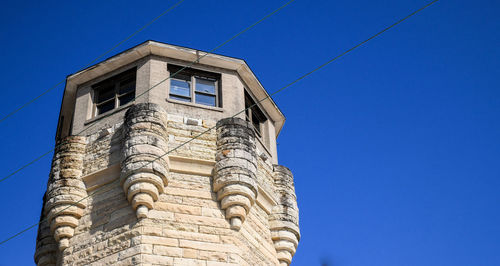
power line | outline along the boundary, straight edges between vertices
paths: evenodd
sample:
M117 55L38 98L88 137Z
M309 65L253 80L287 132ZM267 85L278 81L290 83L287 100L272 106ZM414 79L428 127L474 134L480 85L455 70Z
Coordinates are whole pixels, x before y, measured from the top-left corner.
M233 118L267 99L271 98L271 96L276 94L291 86L296 83L317 71L323 68L329 64L359 47L397 25L418 13L422 11L433 4L440 0L434 0L426 5L394 23L354 46L329 60L312 70L313 71L308 72L289 83L282 87L250 106L235 114L231 117ZM217 126L213 126L187 141L177 146L173 149L168 151L164 154L158 157L152 161L145 163L141 168L153 163L157 160L163 157L185 145L205 134L211 130L212 130ZM0 246L1 245L25 232L46 220L46 218L39 222L26 228L19 232L4 240L0 242ZM95 190L93 194L89 195L75 203L72 204L59 212L59 213L93 195L96 195L98 190L103 188L104 186ZM109 186L115 182L108 184Z
M244 29L231 37L208 52L201 56L197 57L197 59L191 62L166 78L157 83L145 91L138 95L134 97L133 101L149 92L151 90L158 86L164 82L174 77L179 73L195 64L200 62L201 59L213 53L217 50L224 46L231 41L252 28L273 15L290 4L296 0L290 0L283 5L273 11ZM80 135L91 127L96 124L92 124L74 135ZM101 119L112 115L112 113L108 113L99 118ZM0 179L0 182L4 180Z
M290 0L283 5L278 8L244 29L231 37L208 52L201 56L197 57L197 59L193 61L189 64L185 66L173 74L162 80L140 94L134 97L133 101L142 96L154 88L173 77L185 69L197 63L203 58L219 49L231 41L245 32L249 30L276 13L290 4L296 0ZM64 142L61 142L52 149L43 154L2 178L0 179L0 183L4 181L12 176L36 162L44 157L49 154L60 146L64 144ZM93 126L95 124L91 124L74 135L79 135L81 134ZM102 115L101 119L113 114L110 113Z
M247 110L256 106L260 103L268 99L287 88L326 66L336 60L380 35L386 31L390 29L404 21L423 10L431 5L435 3L440 0L434 0L426 5L394 23L373 35L367 39L338 55L329 60L312 70L313 71L308 72L289 83L263 98L252 105L234 114L229 118L233 118L246 111ZM201 136L216 128L216 125L211 127L192 138L175 147L174 149L170 150L161 156L148 163L141 167L141 168L162 158L168 154L195 140Z
M98 194L107 192L114 188L115 187L111 186L118 182L120 180L117 180L98 188L92 193L74 203L68 204L70 205L66 207L61 210L55 214L54 215L56 216L71 207L72 207L86 199L90 197ZM24 229L4 240L0 242L0 246L1 245L13 239L27 231L42 223L48 219L44 218L39 221L39 222L35 223ZM107 186L111 187L109 189L102 191L101 192L102 188L109 187Z
M146 24L124 39L115 45L83 67L83 69L87 68L100 59L115 49L119 46L139 33L148 27L163 16L168 13L186 0L181 0L176 3L167 9L158 16ZM34 98L30 100L24 104L1 118L0 119L0 123L1 123L11 116L23 109L34 102L60 85L66 81L66 79L63 79L53 86L44 91L40 94Z

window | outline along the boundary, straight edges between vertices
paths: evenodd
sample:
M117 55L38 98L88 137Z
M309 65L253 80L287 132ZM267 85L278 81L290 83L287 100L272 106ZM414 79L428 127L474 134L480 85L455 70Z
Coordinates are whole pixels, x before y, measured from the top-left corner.
M267 119L263 112L259 109L258 105L255 104L255 102L249 94L245 91L245 108L246 120L251 123L255 131L259 137L262 136L261 129L262 125Z
M136 77L136 68L132 69L112 77L92 86L94 90L94 116L102 114L133 101L135 97Z
M171 99L199 104L216 107L220 107L221 104L219 84L220 78L220 74L217 74L189 68L182 69L182 67L173 65L169 65L168 68L171 76L170 81L170 87L169 98Z

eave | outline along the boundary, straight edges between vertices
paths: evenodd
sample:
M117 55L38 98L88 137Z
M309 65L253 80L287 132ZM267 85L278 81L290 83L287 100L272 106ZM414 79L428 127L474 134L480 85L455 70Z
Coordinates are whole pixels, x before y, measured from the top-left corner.
M66 83L60 115L66 117L66 120L62 126L62 132L68 132L72 122L68 118L73 117L74 108L78 86L82 84L147 56L153 55L191 62L195 61L201 53L202 55L208 52L152 41L145 42L92 66L77 72L67 77ZM242 80L257 100L266 99L260 103L261 108L266 112L275 123L275 132L276 138L284 125L285 117L254 74L244 60L236 58L215 54L208 54L199 60L198 64L212 66L237 72Z

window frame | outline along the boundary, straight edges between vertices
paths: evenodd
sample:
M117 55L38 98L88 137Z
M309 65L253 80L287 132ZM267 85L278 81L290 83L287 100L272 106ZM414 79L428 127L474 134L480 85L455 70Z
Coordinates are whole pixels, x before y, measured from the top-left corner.
M187 68L183 69L183 67L178 65L172 64L168 64L167 67L170 77L168 96L168 99L171 100L198 105L206 107L220 108L222 107L221 90L221 74L191 68ZM171 90L172 86L172 80L176 80L188 82L189 86L189 97L187 96L177 94L173 94ZM201 91L197 91L197 79L209 80L214 82L214 94ZM196 95L202 95L214 97L214 105L209 105L202 103L196 101ZM179 74L189 76L189 80L174 77ZM177 98L183 98L190 101L181 100ZM177 72L182 69L178 74Z
M247 90L245 89L244 95L245 105L245 120L251 124L254 131L258 136L260 138L264 137L263 136L263 125L268 119L267 117L253 98ZM258 123L258 127L256 127L256 123L254 122ZM248 107L253 106L252 109ZM254 121L254 119L257 119L257 121Z
M105 114L114 110L122 106L124 106L135 100L136 91L137 87L137 69L136 67L124 71L97 83L91 86L93 94L92 101L93 99L92 117L96 117ZM98 102L99 95L104 88L113 85L113 97L102 102ZM121 82L125 81L132 77L133 79L133 90L120 94ZM99 113L98 107L103 105L112 101L114 102L113 108L104 112ZM128 102L124 104L120 104L120 98L129 95L133 93L133 99Z

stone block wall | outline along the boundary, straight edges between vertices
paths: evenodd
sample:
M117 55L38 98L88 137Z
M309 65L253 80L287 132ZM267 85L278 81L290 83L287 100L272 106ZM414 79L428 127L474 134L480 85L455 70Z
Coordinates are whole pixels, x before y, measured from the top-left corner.
M79 171L73 171L69 179L79 180L88 196L75 225L73 235L67 238L66 248L61 248L50 220L41 223L38 233L35 261L38 265L265 265L289 264L297 245L300 235L298 228L298 213L291 172L280 166L273 166L271 161L264 156L260 156L255 144L255 134L242 119L205 120L173 114L154 104L137 104L129 109L121 122L103 129L96 130L85 137L69 137L76 139L80 153L69 154L78 159L63 159L68 153L59 150L54 156L53 173L58 169L59 161L72 162L71 167L81 166ZM153 157L172 149L215 126L218 121L217 127L168 154L158 165L143 169L133 164L151 162ZM54 184L69 184L54 181L51 174L41 219L45 219L53 207L49 204ZM59 189L62 198L68 198L69 190ZM147 210L141 210L140 206L145 206ZM61 226L69 225L61 221Z

